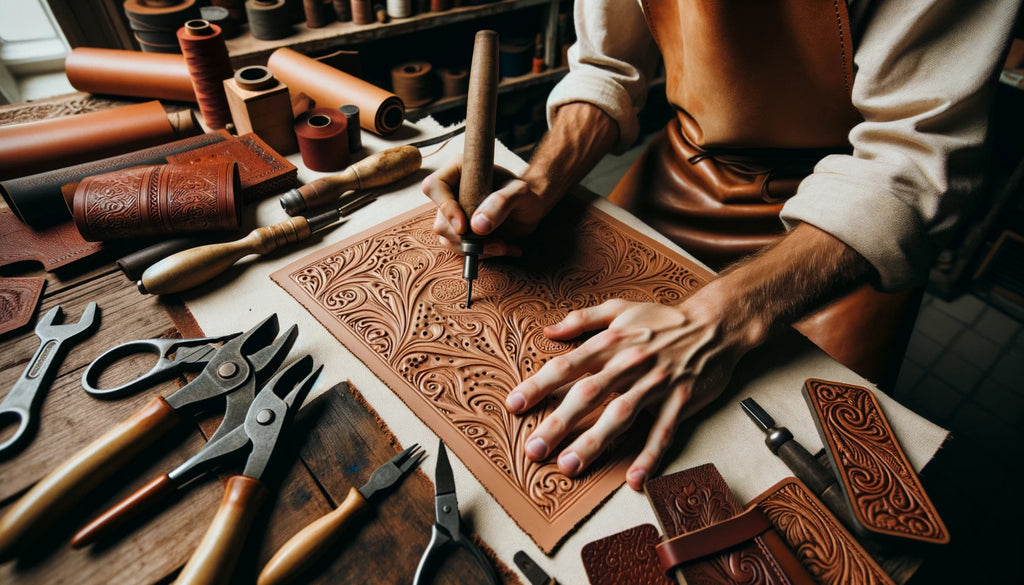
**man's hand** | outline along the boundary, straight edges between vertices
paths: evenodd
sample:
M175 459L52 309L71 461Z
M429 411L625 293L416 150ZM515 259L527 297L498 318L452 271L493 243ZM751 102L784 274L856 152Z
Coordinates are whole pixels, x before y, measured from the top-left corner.
M627 471L626 480L637 491L654 474L680 422L715 399L725 387L738 360L750 350L762 343L774 329L787 325L865 280L871 268L864 258L832 236L804 223L771 249L727 271L677 306L615 300L570 313L560 322L543 330L552 339L569 340L589 331L604 329L572 351L549 361L535 374L510 391L505 404L512 413L523 413L555 391L572 384L559 405L526 439L526 456L535 461L545 460L574 429L583 432L556 456L560 471L573 478L587 468L616 438L630 427L643 407L653 411L656 417L643 449ZM585 416L602 406L612 394L618 394L589 428L576 429Z
M471 230L478 235L485 236L493 233L495 237L486 239L483 256L519 255L522 251L507 240L530 235L550 208L541 197L534 193L526 182L501 167L494 167L495 184L501 186L483 200L469 221L457 200L457 196L461 174L461 157L451 160L422 181L422 190L438 207L433 229L440 237L442 244L457 249L462 236Z

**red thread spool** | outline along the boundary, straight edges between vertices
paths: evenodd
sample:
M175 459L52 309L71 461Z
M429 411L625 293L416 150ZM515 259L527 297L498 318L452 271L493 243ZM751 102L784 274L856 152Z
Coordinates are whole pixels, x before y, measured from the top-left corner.
M315 108L300 115L296 120L294 127L304 165L311 170L321 172L331 172L341 170L348 166L350 156L347 135L347 120L340 111L330 108Z
M189 20L176 34L185 60L204 122L210 129L220 129L233 120L222 80L234 77L234 73L221 28L204 20Z

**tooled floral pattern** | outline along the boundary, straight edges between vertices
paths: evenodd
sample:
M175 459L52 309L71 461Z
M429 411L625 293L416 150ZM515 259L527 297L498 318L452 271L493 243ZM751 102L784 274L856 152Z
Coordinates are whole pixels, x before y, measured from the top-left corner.
M924 491L893 437L892 431L868 390L858 387L812 381L808 383L808 392L812 396L823 427L827 428L834 458L854 505L854 511L865 525L884 532L928 539L942 539L946 533L944 525L935 513Z
M100 233L113 235L128 232L140 223L142 205L139 198L140 182L145 180L146 166L133 169L129 169L105 176L86 179L87 183L82 188L86 189L84 201L84 217L92 233Z
M222 222L218 209L220 178L224 168L220 165L196 165L187 173L178 173L171 175L166 192L166 213L171 224L178 228L198 231L207 228L213 228ZM225 181L225 186L230 186L230 181Z
M483 262L474 285L474 302L468 311L465 306L466 285L461 276L462 256L439 245L431 229L434 212L429 212L322 257L291 273L288 277L403 380L424 405L441 414L546 518L555 519L612 465L607 460L582 478L571 479L559 473L554 462L535 463L528 460L522 446L539 419L554 408L550 404L522 417L509 414L503 405L507 391L535 372L550 358L574 346L545 338L541 326L555 322L572 309L623 296L651 301L668 302L685 297L703 283L703 279L669 257L631 239L595 215L589 215L580 229L579 249L587 251L558 269L535 273L516 266ZM406 400L414 411L421 407Z
M590 585L617 585L622 584L669 585L673 583L662 570L655 551L660 538L655 527L649 524L643 524L587 544L582 548L581 555Z
M891 584L892 580L868 555L841 525L823 509L818 501L796 482L788 482L757 504L769 519L776 530L815 580L823 585Z

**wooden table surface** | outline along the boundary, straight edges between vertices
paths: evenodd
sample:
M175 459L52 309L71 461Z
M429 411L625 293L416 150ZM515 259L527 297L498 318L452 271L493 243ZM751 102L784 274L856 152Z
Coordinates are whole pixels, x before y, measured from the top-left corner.
M41 420L32 442L17 455L0 462L0 514L45 474L156 396L169 396L187 380L171 380L131 396L113 400L96 399L84 392L80 379L89 362L110 347L130 340L193 335L175 297L142 296L114 264L116 257L107 250L50 274L22 266L0 270L3 276L46 276L47 284L39 311L29 325L0 337L0 401L6 396L40 343L33 330L38 319L53 306L61 305L67 322L77 322L90 301L99 303L101 324L89 338L70 349L41 405ZM200 449L219 422L218 413L211 410L146 450L136 461L88 494L77 494L75 508L17 558L0 563L0 584L153 584L170 582L192 553L219 504L226 479L241 470L245 460L227 464L219 472L188 485L178 497L121 532L116 539L79 550L69 547L70 536L84 523L155 476L166 473ZM251 531L236 573L236 583L251 583L272 554L297 531L344 500L350 488L362 486L375 468L406 446L393 445L393 439L344 380L320 380L332 389L302 409L267 475L271 491ZM433 486L424 473L415 472L376 502L376 506L360 518L320 564L304 574L304 583L411 583L420 556L428 543L434 516ZM482 578L464 553L459 552L441 567L438 582L477 583ZM103 375L99 387L111 387L152 366L153 355L122 360ZM517 576L504 566L498 566L508 583L518 582ZM0 441L13 434L13 424L3 427Z

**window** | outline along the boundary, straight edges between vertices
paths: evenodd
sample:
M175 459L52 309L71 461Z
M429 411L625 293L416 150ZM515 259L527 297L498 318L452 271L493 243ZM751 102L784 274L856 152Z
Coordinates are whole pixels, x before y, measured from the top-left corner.
M50 10L43 0L0 0L0 102L16 102L40 96L51 95L55 92L33 87L33 83L49 78L44 74L51 74L64 83L58 87L70 89L63 74L64 59L68 51L68 46Z

